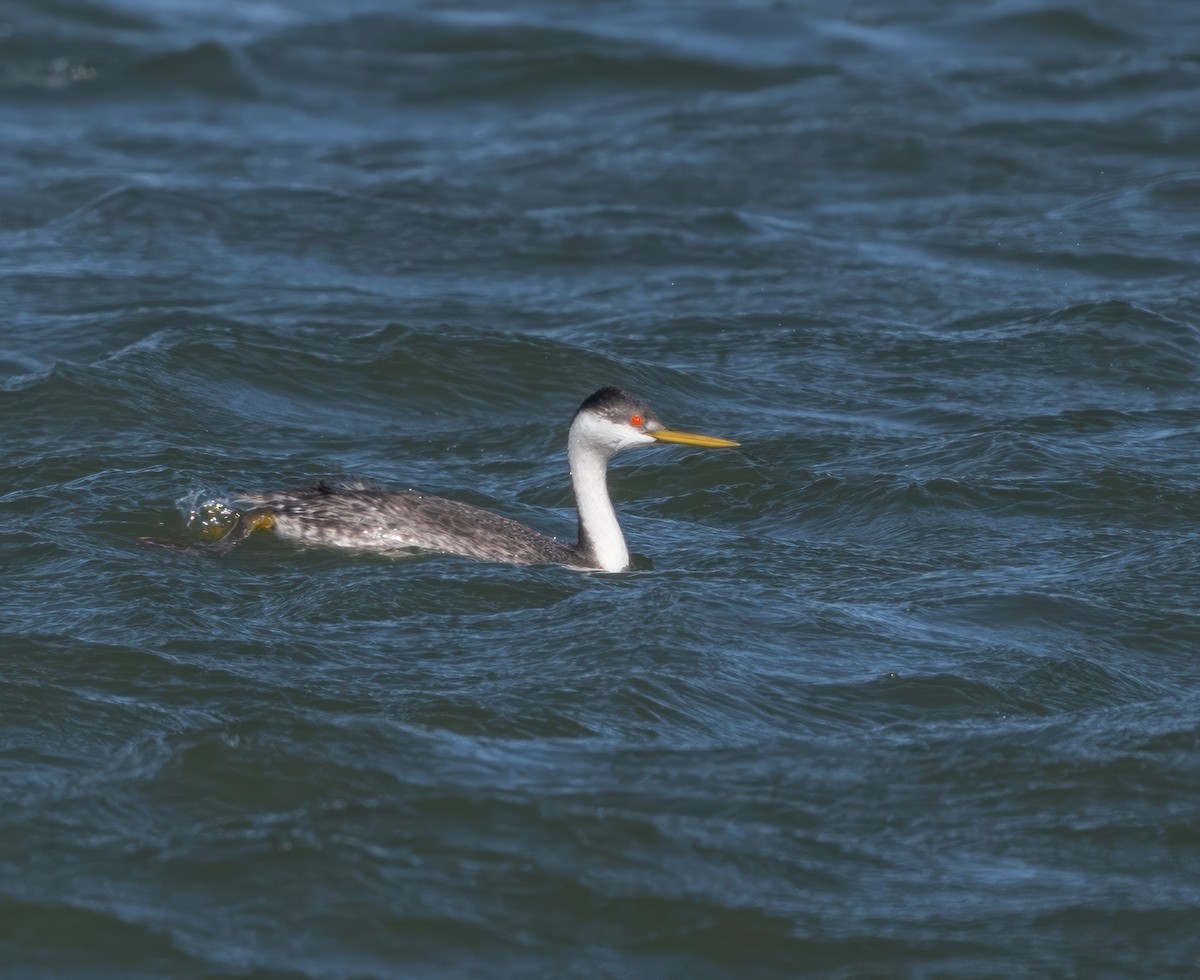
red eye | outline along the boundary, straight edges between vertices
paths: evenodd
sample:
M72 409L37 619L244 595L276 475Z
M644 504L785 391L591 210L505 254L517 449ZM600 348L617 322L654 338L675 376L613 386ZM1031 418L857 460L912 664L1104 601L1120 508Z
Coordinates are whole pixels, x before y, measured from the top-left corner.
M632 426L640 428L644 423L644 418L640 415L633 415L630 419L630 423Z

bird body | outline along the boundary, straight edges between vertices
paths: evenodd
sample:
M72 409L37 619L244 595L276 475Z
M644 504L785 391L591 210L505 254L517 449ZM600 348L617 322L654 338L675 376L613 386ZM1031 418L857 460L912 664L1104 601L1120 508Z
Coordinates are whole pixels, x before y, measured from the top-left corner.
M481 560L517 564L553 563L571 567L617 572L629 567L629 553L606 486L607 463L616 452L635 446L671 442L711 448L737 446L730 440L667 429L654 412L643 402L614 387L604 387L584 401L573 418L568 439L568 457L579 518L577 542L564 543L492 511L448 498L411 491L392 491L365 484L318 484L300 489L245 494L238 497L238 519L229 532L216 542L184 546L225 552L257 530L272 527L280 536L311 544L391 551L420 550L462 555ZM142 539L155 544L170 544L156 539Z
M448 498L411 491L392 491L363 484L328 484L323 481L313 486L299 489L244 495L237 499L257 512L264 511L271 516L273 528L280 536L307 544L389 551L418 550L458 554L481 560L515 564L552 563L590 567L573 547L490 510Z

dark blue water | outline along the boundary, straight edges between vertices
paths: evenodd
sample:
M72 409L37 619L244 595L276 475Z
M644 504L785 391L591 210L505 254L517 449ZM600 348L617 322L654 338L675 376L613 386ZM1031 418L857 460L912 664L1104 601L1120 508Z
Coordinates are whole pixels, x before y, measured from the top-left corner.
M709 977L1192 976L1200 966L1200 398L1200 7L1187 2L788 4L427 5L23 0L0 9L0 975L19 977ZM235 493L348 476L457 496L566 537L575 521L564 456L567 422L581 398L608 382L639 392L673 425L740 439L732 453L664 447L622 457L609 477L636 566L620 575L299 548L265 533L214 560L138 546L138 535L180 535L197 506Z

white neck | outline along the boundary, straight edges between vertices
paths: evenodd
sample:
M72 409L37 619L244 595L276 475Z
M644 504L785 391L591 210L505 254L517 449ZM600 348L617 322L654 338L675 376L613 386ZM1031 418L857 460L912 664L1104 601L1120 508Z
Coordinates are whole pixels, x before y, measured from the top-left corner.
M579 517L579 547L605 571L616 572L625 570L629 565L629 553L607 490L606 473L609 455L588 441L584 435L573 428L570 434L568 446L568 457Z

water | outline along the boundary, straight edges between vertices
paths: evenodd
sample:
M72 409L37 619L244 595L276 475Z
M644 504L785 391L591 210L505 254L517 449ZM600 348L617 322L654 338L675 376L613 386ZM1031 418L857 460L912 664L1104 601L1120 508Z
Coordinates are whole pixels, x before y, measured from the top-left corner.
M17 977L1191 976L1200 961L1200 562L1197 558L1200 331L1200 127L1195 110L1200 9L1189 3L776 4L428 5L23 0L0 12L0 637L0 974ZM231 492L349 475L461 496L563 536L574 530L564 457L566 423L578 401L605 382L638 391L672 424L742 440L733 453L661 448L623 457L610 477L637 567L619 576L298 549L265 534L213 561L137 547L137 535L180 533L189 508Z

